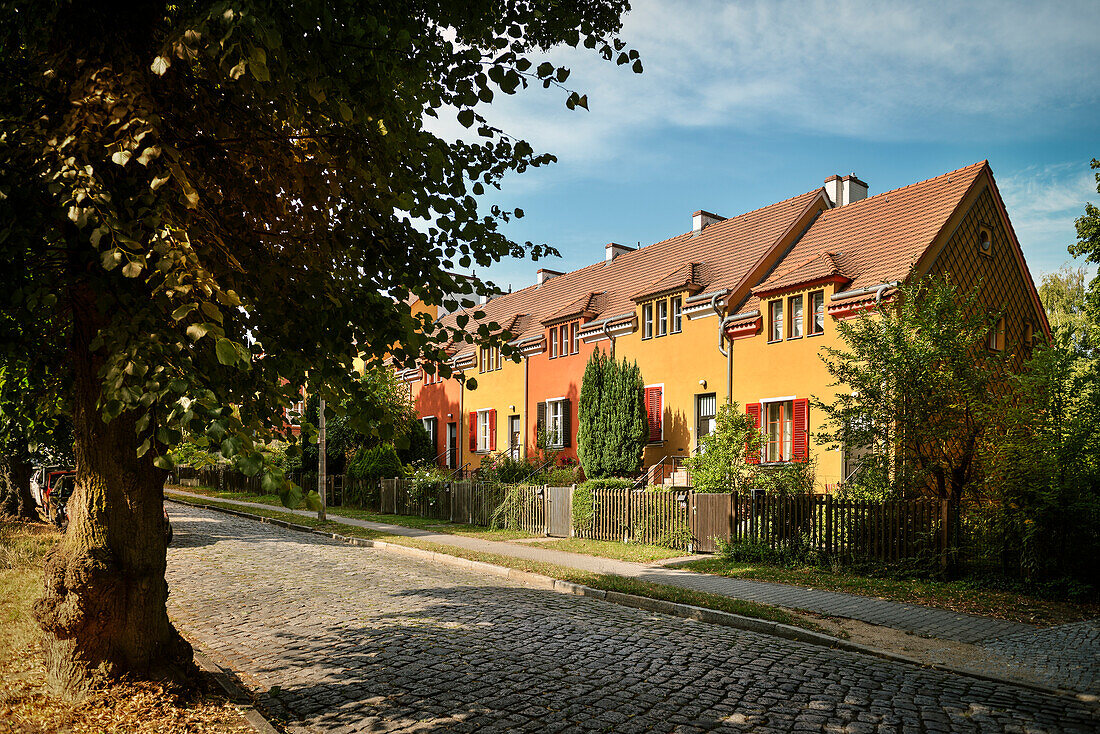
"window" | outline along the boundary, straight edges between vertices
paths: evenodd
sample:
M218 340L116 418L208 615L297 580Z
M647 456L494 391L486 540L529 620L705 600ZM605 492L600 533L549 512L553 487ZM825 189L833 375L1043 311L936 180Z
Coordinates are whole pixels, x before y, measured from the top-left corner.
M997 351L1003 351L1005 343L1005 320L1003 316L998 319L989 334L987 346L990 350Z
M657 302L657 321L656 336L661 337L667 335L668 331L668 301L663 299Z
M759 453L751 452L747 457L748 463L777 463L794 461L799 463L808 459L809 413L808 399L789 398L770 400L759 403L746 404L746 412L752 422L760 429L762 441Z
M546 440L550 447L559 448L565 445L564 436L567 419L565 415L569 402L561 398L551 401L547 401L547 417Z
M559 327L559 344L560 356L565 356L569 354L570 348L568 325L564 324Z
M653 303L642 305L642 339L650 339L653 335Z
M697 407L696 443L697 447L702 438L713 433L716 427L716 407L717 405L715 393L696 395Z
M494 346L492 347L481 347L479 361L479 372L483 373L486 372L500 370L502 367L502 357L499 347Z
M1031 348L1034 344L1034 326L1029 322L1024 324L1024 335L1023 340L1026 347Z
M789 325L789 339L795 339L803 336L803 296L794 296L789 299L790 324Z
M477 411L476 436L476 451L481 452L489 452L495 450L495 410L489 409Z
M992 237L991 230L984 225L979 227L978 242L980 253L987 256L992 256Z
M765 462L781 462L790 461L791 457L792 421L792 401L766 403L766 416L764 458Z
M558 333L556 328L551 328L549 334L549 358L553 359L557 357L557 337Z
M303 400L291 404L286 413L288 423L295 426L300 426L305 409L305 401Z
M671 299L672 309L672 324L671 333L680 333L682 329L682 299L679 295Z
M809 332L811 335L823 333L825 320L825 304L823 291L818 291L810 294L810 306L811 316Z
M436 431L437 419L434 417L429 417L421 419L422 424L430 439L430 444L433 448L433 452L438 448L437 443L437 429Z
M783 300L771 301L769 307L769 342L781 341L783 338Z
M555 398L536 404L536 435L540 447L544 446L557 449L569 447L571 443L571 401L566 398Z
M578 354L580 349L579 326L577 322L570 323L570 332L571 354Z
M663 439L663 386L644 387L644 394L647 416L649 443L660 443Z

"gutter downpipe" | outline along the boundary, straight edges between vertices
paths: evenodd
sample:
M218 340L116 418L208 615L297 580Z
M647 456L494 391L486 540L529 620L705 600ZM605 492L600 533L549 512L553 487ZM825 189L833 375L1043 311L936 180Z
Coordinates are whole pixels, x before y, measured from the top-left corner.
M523 443L524 460L527 460L528 438L529 394L529 356L524 356L524 381L523 404L523 424L524 428Z
M457 427L458 445L456 446L457 468L460 469L467 463L463 460L464 453L463 445L463 427L466 420L464 410L465 376L463 370L460 381L459 414L457 417Z
M727 393L726 400L727 404L732 402L733 362L732 351L732 341L729 350L724 346L725 338L724 328L726 324L726 317L724 317L723 310L718 307L718 299L728 293L728 289L723 289L714 294L711 299L710 305L715 314L719 317L719 339L718 348L722 356L726 357L726 383Z
M615 353L615 339L611 335L609 330L610 324L606 320L602 326L602 330L604 334L610 342L610 355L611 359L614 359Z

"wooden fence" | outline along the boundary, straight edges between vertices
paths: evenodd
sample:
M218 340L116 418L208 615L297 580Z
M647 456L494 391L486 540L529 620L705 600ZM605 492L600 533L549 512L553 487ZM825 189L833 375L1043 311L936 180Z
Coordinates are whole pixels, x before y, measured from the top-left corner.
M473 525L488 526L492 523L492 516L510 492L514 492L515 516L519 529L535 534L546 533L545 486L503 485L491 483L464 481L429 483L418 488L411 479L384 479L380 481L378 511L384 514L411 515Z
M797 543L831 558L842 560L863 559L892 562L936 554L944 557L954 547L959 508L953 503L937 500L887 501L882 502L838 499L830 495L777 496L760 493L732 494L691 494L692 531L696 550L706 552L716 551L716 538L726 542L754 542L775 549L787 544Z
M662 545L687 551L692 547L689 507L691 493L683 490L639 491L628 489L600 489L592 491L592 516L586 521L574 520L574 532L577 537L599 540L642 543Z
M760 544L772 549L796 546L842 563L857 560L893 562L915 559L938 559L941 564L961 563L970 550L960 547L960 514L957 504L936 500L890 501L882 502L838 499L831 495L778 496L761 492L700 494L689 490L661 490L601 489L592 491L592 511L586 518L578 518L569 506L569 523L560 523L554 534L569 534L588 539L661 545L690 552L715 552L720 542ZM351 504L384 514L407 515L488 527L496 510L508 498L512 504L508 513L519 529L535 534L550 534L549 493L547 487L463 481L429 483L418 488L411 479L385 479L378 482L351 480L339 475L329 477L329 504ZM179 468L173 478L178 484L210 486L223 491L262 493L259 480L215 466L198 470ZM316 488L316 474L296 477L308 489ZM569 503L569 489L559 501Z

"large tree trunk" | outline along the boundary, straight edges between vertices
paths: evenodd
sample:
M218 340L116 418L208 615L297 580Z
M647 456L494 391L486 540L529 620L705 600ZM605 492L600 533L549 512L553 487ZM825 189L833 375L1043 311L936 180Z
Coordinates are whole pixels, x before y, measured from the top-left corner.
M36 509L36 504L31 493L30 484L33 469L26 453L17 449L0 458L0 516L18 520L34 521L39 519Z
M190 646L175 630L167 617L166 544L163 510L164 473L152 465L152 451L138 459L134 414L124 414L105 425L96 404L102 387L98 374L100 365L88 345L97 330L94 305L87 302L76 304L71 366L74 373L73 414L77 486L69 505L70 524L62 541L48 555L45 570L45 596L35 604L35 616L44 631L49 690L55 694L79 699L92 687L122 675L142 678L188 680L194 671Z

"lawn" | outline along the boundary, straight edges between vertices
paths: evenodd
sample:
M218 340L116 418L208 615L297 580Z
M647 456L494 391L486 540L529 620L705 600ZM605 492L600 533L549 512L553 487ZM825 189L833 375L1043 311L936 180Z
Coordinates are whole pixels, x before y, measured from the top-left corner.
M31 614L32 604L41 593L43 556L61 537L51 526L38 524L0 522L0 681L0 733L53 734L58 731L78 734L193 734L198 731L213 734L248 734L254 731L237 710L206 677L201 681L200 690L183 695L158 684L144 683L120 683L91 693L88 698L78 704L53 699L44 692L45 669L40 634Z
M479 526L448 522L444 520L427 518L417 516L385 514L352 507L333 506L325 508L328 515L394 525L440 533L490 540L503 541L538 537L524 531L501 529L495 530ZM175 489L214 498L249 502L268 505L285 510L278 495L269 494L261 495L246 493L217 491L207 487L181 487L173 486L165 489L169 491ZM304 504L300 504L297 509L304 509Z
M548 563L489 553L479 552L405 536L392 535L382 531L307 517L274 509L248 508L249 513L343 535L383 541L538 574L607 591L616 591L656 599L687 604L800 627L821 632L822 627L808 618L783 608L706 593L615 576L579 570ZM215 501L200 501L176 496L173 500L190 504L202 504L240 511L239 507Z
M559 540L524 544L530 546L632 562L647 563L665 559L681 557L687 555L684 551L675 550L660 546L576 538L563 538Z
M775 582L928 606L955 611L1044 626L1080 621L1100 616L1100 605L1042 599L1020 593L986 588L967 580L945 581L880 577L814 567L785 568L754 562L733 562L713 556L684 564L681 569L730 577Z

